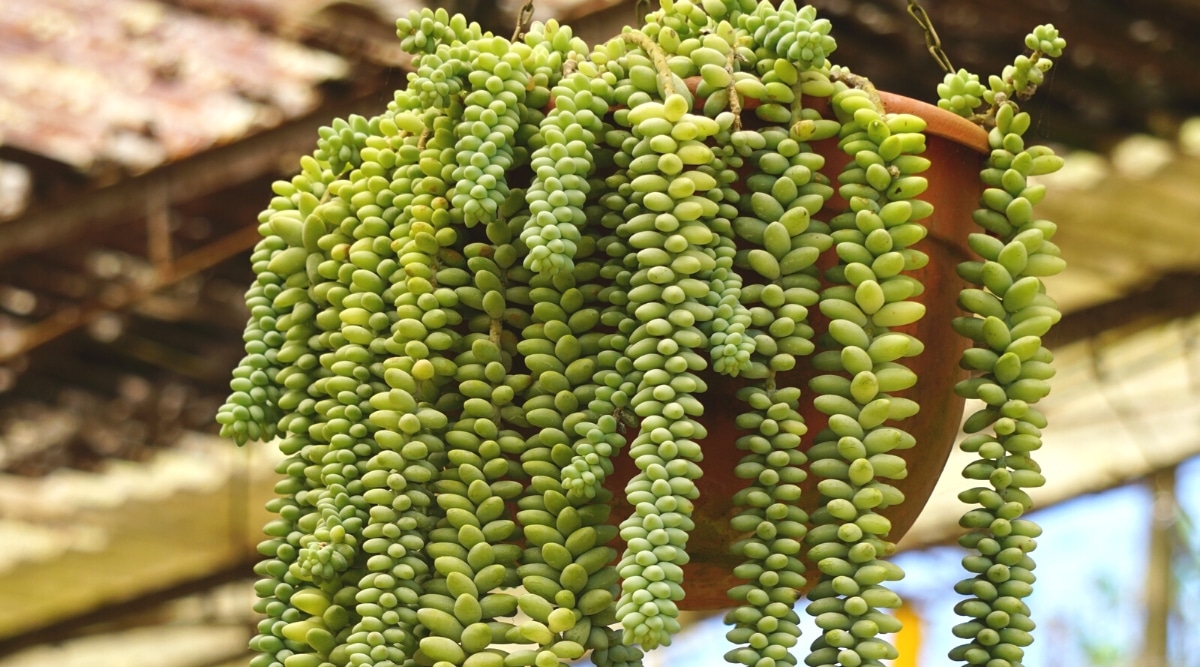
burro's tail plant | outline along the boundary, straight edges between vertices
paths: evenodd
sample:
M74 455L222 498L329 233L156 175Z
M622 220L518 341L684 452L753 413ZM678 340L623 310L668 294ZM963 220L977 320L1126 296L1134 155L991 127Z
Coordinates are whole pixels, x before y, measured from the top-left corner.
M973 286L962 290L959 303L969 315L954 320L954 329L975 343L962 357L961 366L978 374L955 388L962 397L980 399L985 405L965 420L962 449L979 456L962 471L965 478L982 483L960 494L960 500L974 507L964 514L959 524L968 531L958 542L972 553L963 558L963 567L974 576L958 582L955 591L968 597L954 611L971 619L953 628L955 635L968 642L953 649L950 658L973 665L1020 665L1024 647L1032 642L1030 610L1022 600L1032 592L1034 562L1030 555L1042 530L1032 521L1021 518L1033 505L1024 489L1042 486L1045 481L1031 453L1040 448L1047 417L1032 405L1049 393L1053 356L1040 339L1061 318L1055 302L1046 294L1042 278L1059 273L1066 267L1051 239L1057 229L1051 221L1034 218L1033 207L1045 196L1045 187L1028 179L1060 169L1064 161L1045 146L1026 146L1024 136L1031 126L1030 114L1018 110L1017 102L1031 96L1066 44L1053 27L1044 24L1025 38L1031 55L1022 55L984 90L977 77L963 71L948 75L939 89L939 106L976 118L990 127L988 138L990 153L980 177L986 188L973 219L981 229L968 240L978 259L960 264L958 274Z
M920 410L915 361L925 349L911 326L927 316L921 275L955 268L932 266L923 244L935 205L927 200L926 120L887 110L871 83L828 60L836 44L813 8L748 0L665 0L645 21L594 49L551 20L510 41L442 10L414 12L396 24L403 47L415 56L407 85L380 116L335 120L260 217L244 357L217 419L232 440L275 439L284 457L261 552L255 667L551 667L590 654L598 667L640 664L642 652L671 642L690 585L683 575L696 554L698 486L706 460L732 450L741 490L727 498L737 585L728 591L729 662L755 667L797 664L800 594L820 629L805 664L856 667L895 658L898 596L887 587L904 574L885 558L895 550L891 517L921 442L910 427ZM971 341L960 365L976 374L956 390L986 405L966 420L964 448L980 456L963 474L986 485L965 492L966 567L956 660L991 667L1019 665L1033 625L1022 599L1029 594L1036 525L1021 517L1031 506L1024 489L1044 482L1032 458L1046 420L1032 405L1047 393L1051 358L1039 340L1059 317L1040 280L1061 270L1052 223L1032 217L1045 188L1028 180L1062 164L1048 149L1024 146L1030 117L1018 108L1064 45L1052 26L1031 34L1028 54L984 86L962 71L940 86L941 105L986 127L990 144L970 246L979 256L956 267L966 283L954 328ZM620 503L612 491L621 456L634 463ZM712 413L732 407L731 425L713 425ZM840 152L840 171L828 177L826 159Z

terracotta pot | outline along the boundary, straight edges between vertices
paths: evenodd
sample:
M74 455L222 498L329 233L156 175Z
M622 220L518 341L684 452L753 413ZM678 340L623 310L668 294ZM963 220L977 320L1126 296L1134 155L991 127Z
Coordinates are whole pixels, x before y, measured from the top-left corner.
M930 256L928 267L914 274L926 287L919 299L928 308L924 319L904 329L926 343L921 356L907 360L920 379L918 385L902 394L920 402L921 413L902 424L917 440L916 447L899 453L908 462L908 478L893 483L905 494L906 502L881 512L892 521L891 540L898 541L910 527L926 503L953 446L963 411L963 400L951 391L954 384L965 377L957 362L967 342L952 331L949 321L960 313L955 302L963 284L953 268L968 257L966 237L974 228L971 215L983 190L977 176L987 149L986 133L969 121L926 103L881 92L887 111L917 114L928 122L926 156L933 164L925 174L930 184L922 198L934 204L934 216L924 221L930 232L919 248ZM709 386L703 399L706 410L701 421L710 433L704 441L703 477L696 481L701 495L695 506L695 528L687 543L691 562L684 566L686 597L679 607L690 610L711 610L732 606L725 591L744 582L730 573L742 559L731 554L730 545L742 536L728 526L736 511L729 499L747 483L731 473L744 453L733 444L741 434L732 424L742 405L731 397L743 381L710 373L702 375ZM780 382L803 388L802 412L812 435L824 428L826 417L812 408L807 382L814 373L801 358L796 370L781 377ZM621 455L607 485L616 495L613 517L618 523L632 511L624 499L624 486L637 470L629 458ZM826 157L825 173L832 181L849 160L832 139L815 144L813 148ZM811 513L817 502L816 480L811 476L804 486L802 505ZM845 202L836 196L818 217L824 221L845 209ZM826 322L817 321L814 327L820 332Z

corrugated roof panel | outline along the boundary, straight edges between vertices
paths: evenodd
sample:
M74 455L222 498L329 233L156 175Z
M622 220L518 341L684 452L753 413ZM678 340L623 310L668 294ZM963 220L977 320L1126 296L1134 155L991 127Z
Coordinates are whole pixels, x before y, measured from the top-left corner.
M389 21L405 15L412 9L421 6L412 0L164 0L171 4L212 15L239 17L263 25L278 28L305 19L325 9L337 6L352 6L366 9Z
M109 163L135 173L279 123L313 109L320 100L319 83L347 76L349 67L343 58L262 33L243 20L230 20L197 14L147 0L45 0L35 3L9 3L0 14L0 143L62 162L84 172Z

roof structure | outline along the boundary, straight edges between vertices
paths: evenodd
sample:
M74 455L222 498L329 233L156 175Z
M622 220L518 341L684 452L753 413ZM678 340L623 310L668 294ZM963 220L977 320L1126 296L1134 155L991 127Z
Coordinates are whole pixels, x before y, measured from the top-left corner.
M21 390L0 400L0 468L40 471L115 455L137 458L135 443L168 444L183 429L205 429L221 384L216 367L232 363L226 337L245 323L238 301L250 274L236 264L208 271L251 246L257 236L252 224L269 180L285 173L315 143L316 129L334 117L381 107L391 95L386 84L400 62L388 18L408 5L387 2L378 15L369 3L166 3L141 0L52 0L19 4L0 15L0 258L0 394L22 380ZM80 329L86 342L72 340L29 375L30 354ZM67 415L47 437L24 438L30 419L44 424L53 413ZM351 45L342 31L368 16L375 29L358 31ZM354 47L339 53L309 43L323 40ZM156 365L167 373L140 372ZM110 435L109 423L125 431Z
M149 612L200 624L177 600L247 574L274 463L267 449L238 450L205 436L241 350L242 294L251 277L244 253L258 239L254 223L273 179L288 173L332 117L375 113L402 81L405 59L394 38L393 20L416 0L44 0L9 4L0 13L0 545L0 656L43 641L61 640L106 619L133 647ZM1200 297L1200 123L1200 49L1188 38L1200 30L1200 9L1188 1L1120 2L924 0L954 65L980 72L996 71L1019 48L1030 21L1053 21L1072 44L1034 105L1039 137L1054 137L1070 156L1038 213L1060 223L1059 244L1072 268L1048 286L1067 314L1052 337L1060 372L1046 407L1052 423L1041 460L1050 483L1035 496L1043 505L1127 482L1200 452L1196 347ZM899 93L929 99L940 75L902 1L822 0L813 4L835 22L840 61ZM614 34L635 15L634 1L536 0L537 18L560 17L593 42ZM944 543L957 531L956 481L948 473L904 546ZM178 645L232 645L188 666L236 659L246 640L200 625L179 635ZM54 596L39 595L38 583L78 581L87 563L112 564L113 577ZM451 3L507 28L521 3ZM14 656L14 664L70 664L68 653ZM100 664L94 643L79 649Z

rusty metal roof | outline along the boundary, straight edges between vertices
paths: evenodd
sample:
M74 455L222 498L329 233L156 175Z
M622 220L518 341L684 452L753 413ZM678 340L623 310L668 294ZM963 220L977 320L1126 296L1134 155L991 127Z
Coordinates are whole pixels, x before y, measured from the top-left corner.
M165 0L169 4L215 16L233 17L250 21L258 25L280 30L286 26L305 19L327 9L356 7L383 18L387 24L393 19L404 15L415 6L411 0Z
M0 14L0 146L60 162L88 174L113 165L126 173L137 173L269 127L313 109L320 100L319 83L348 76L348 63L341 56L307 47L264 32L246 20L203 14L149 0L40 0L36 2L6 2Z

